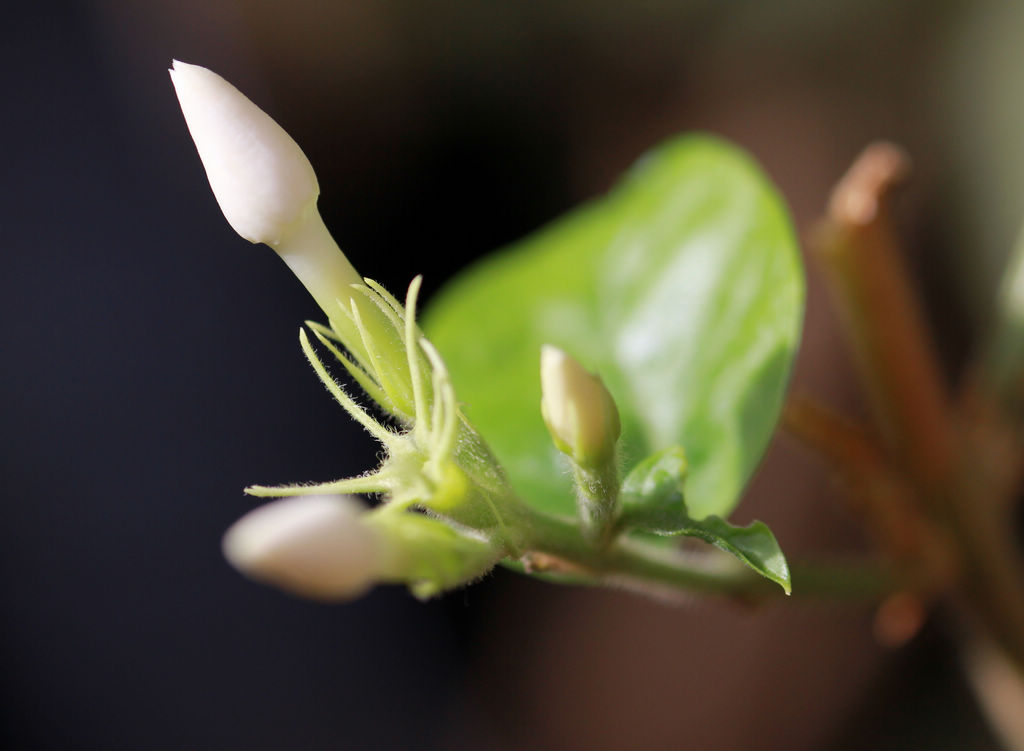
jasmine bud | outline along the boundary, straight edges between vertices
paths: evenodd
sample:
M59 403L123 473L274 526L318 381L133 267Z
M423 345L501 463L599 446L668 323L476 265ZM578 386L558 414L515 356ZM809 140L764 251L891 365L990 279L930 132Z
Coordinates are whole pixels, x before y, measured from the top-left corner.
M608 463L614 457L614 448L620 434L620 423L617 408L610 394L599 377L588 372L573 358L557 347L546 345L541 350L541 381L542 391L541 412L555 445L581 467L592 468Z
M382 555L377 534L363 520L365 506L354 497L321 495L286 498L263 505L242 517L224 535L222 547L225 557L239 571L250 578L311 599L337 601L355 599L370 589L377 579L378 562Z
M315 206L320 192L315 172L299 146L275 121L219 75L203 67L175 61L169 71L181 108L217 201L227 221L238 234L253 243L265 243L277 251L318 303L347 345L360 351L358 335L340 312L339 301L347 307L352 296L352 285L364 282L330 236Z

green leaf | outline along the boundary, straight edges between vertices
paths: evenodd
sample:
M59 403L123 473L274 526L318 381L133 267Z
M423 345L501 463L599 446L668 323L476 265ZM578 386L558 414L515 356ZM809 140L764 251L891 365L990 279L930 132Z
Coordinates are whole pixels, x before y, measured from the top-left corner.
M705 135L674 138L645 156L608 195L574 211L512 247L477 264L452 282L434 301L423 326L445 358L467 417L477 426L507 470L514 488L538 509L561 513L573 513L572 483L540 417L539 352L543 343L558 345L600 374L617 402L623 427L621 450L626 469L655 450L671 445L684 445L690 462L688 502L692 516L728 515L761 457L775 425L800 332L804 291L802 269L788 216L777 194L750 159L735 147Z
M770 529L763 522L755 521L745 527L734 526L717 516L713 515L696 522L680 531L680 535L699 538L735 556L755 571L780 585L787 594L791 594L791 578L786 560L776 539Z
M684 499L684 484L688 467L682 447L672 447L654 454L638 464L623 481L620 493L620 524L625 528L634 528L660 535L676 535L690 523Z
M622 483L620 523L625 530L651 533L662 536L682 536L698 538L735 556L755 571L780 585L788 594L791 590L791 580L787 562L772 532L764 523L756 521L746 527L733 526L716 515L697 521L688 516L683 488L687 473L687 462L681 447L671 447L640 462Z

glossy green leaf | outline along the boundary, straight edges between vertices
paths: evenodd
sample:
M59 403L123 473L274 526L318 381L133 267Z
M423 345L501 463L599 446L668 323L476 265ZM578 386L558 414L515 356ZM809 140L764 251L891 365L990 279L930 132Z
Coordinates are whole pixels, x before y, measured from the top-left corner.
M683 449L679 447L672 447L656 453L639 463L623 481L620 494L620 522L625 529L633 528L659 535L676 535L689 524L684 497L684 487L688 466Z
M696 521L688 516L684 493L688 465L681 447L671 447L640 462L622 483L620 523L625 530L651 533L662 536L682 536L698 538L735 556L755 571L780 585L788 594L791 590L790 572L784 556L773 534L764 523L756 521L745 527L734 526L714 515Z
M745 527L733 525L713 514L680 530L679 535L699 538L737 557L752 569L781 586L788 595L791 591L791 578L786 560L772 532L763 522L755 521Z
M452 282L434 301L423 324L447 362L466 415L480 430L510 474L511 482L527 501L546 511L573 513L571 481L540 417L539 352L544 342L560 346L601 375L618 404L623 430L621 449L626 469L656 450L672 445L684 446L691 465L687 499L693 518L730 513L773 432L800 331L803 301L803 275L792 230L783 204L754 163L737 148L705 135L675 138L646 155L606 197L587 204L514 246L479 263Z

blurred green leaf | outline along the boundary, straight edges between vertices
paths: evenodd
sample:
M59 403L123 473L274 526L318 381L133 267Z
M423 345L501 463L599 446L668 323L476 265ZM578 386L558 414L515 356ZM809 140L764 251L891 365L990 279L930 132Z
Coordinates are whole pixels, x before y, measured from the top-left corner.
M662 536L682 536L698 538L735 556L755 571L780 585L788 594L791 590L790 573L784 556L773 534L765 524L756 521L746 527L733 526L716 515L698 521L688 517L684 494L684 484L687 473L687 463L681 447L672 447L655 454L639 463L622 483L620 521L625 530L651 533Z
M447 361L467 416L491 445L519 493L540 510L573 513L573 486L540 416L539 351L544 342L560 346L600 373L618 404L623 426L622 454L627 469L654 450L673 445L684 445L690 461L688 506L693 517L730 513L773 432L800 332L804 293L802 269L787 213L773 188L746 154L720 140L700 135L674 138L645 156L606 197L587 204L510 248L480 262L453 281L433 302L423 325Z
M1003 275L992 321L982 358L983 372L988 385L1009 417L1019 422L1024 420L1024 395L1021 388L1022 377L1024 373L1024 229L1022 229Z

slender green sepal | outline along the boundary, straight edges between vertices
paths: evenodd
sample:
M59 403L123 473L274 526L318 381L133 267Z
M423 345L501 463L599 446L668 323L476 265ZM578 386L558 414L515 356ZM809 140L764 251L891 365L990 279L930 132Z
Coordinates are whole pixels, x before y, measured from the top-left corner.
M397 435L381 425L359 406L329 374L313 349L304 330L300 329L300 343L303 351L318 377L334 398L348 413L374 437L387 446Z
M372 399L379 405L384 405L390 403L383 391L370 374L350 359L333 345L330 340L318 328L312 328L313 332L319 341L335 358L366 393Z

